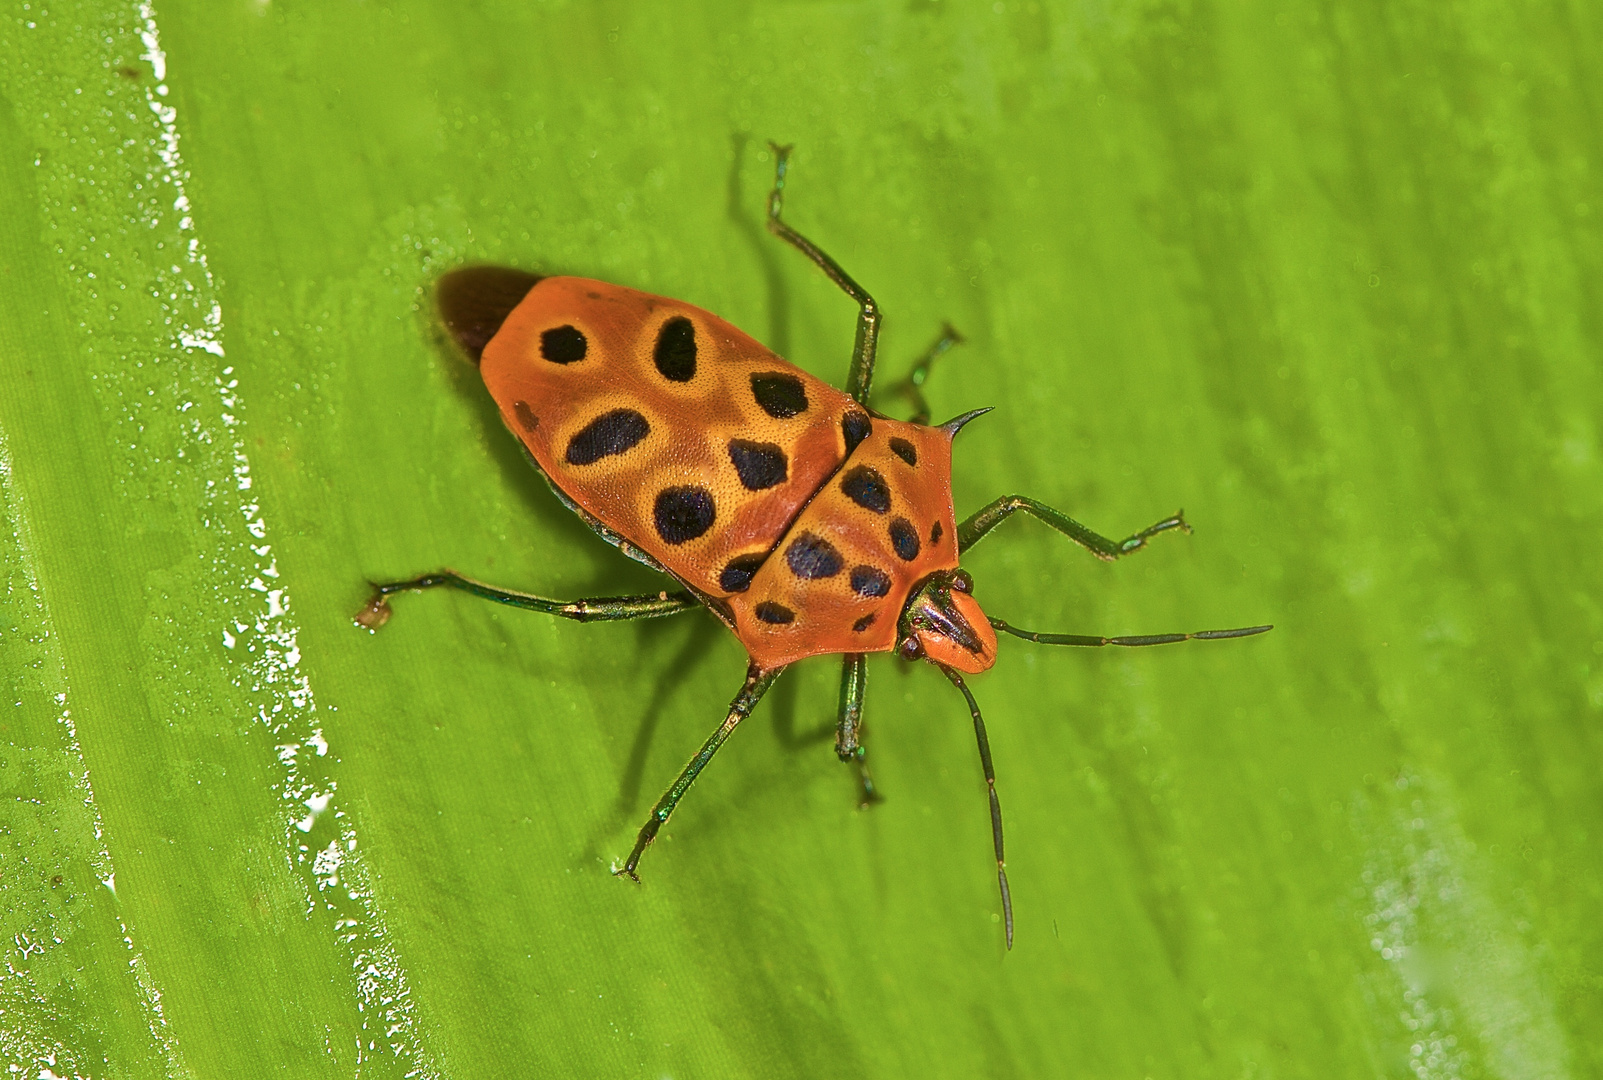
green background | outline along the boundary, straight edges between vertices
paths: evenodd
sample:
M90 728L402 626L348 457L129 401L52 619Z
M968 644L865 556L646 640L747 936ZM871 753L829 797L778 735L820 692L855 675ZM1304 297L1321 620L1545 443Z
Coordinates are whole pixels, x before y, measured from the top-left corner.
M9 1L0 20L0 706L1 1058L23 1076L580 1076L1595 1077L1603 1075L1603 604L1599 594L1603 27L1590 4L1221 2L777 4L163 2ZM879 297L889 378L949 319L969 337L931 382L936 417L997 405L959 439L953 492L961 514L1004 492L1030 493L1117 537L1184 505L1197 532L1105 566L1032 521L1011 523L967 562L990 611L1034 629L1128 634L1276 622L1266 638L1113 654L1005 641L995 670L972 681L991 726L1018 917L1018 947L1003 952L980 773L962 704L934 670L870 662L869 749L888 802L862 813L829 744L837 665L817 660L791 671L700 781L631 886L610 876L651 801L718 720L742 673L740 647L702 613L631 627L563 624L451 594L404 597L379 635L352 627L365 580L447 566L558 597L658 588L545 492L430 313L430 282L465 260L595 276L702 304L832 382L844 377L853 309L812 266L761 232L769 137L797 144L788 214Z

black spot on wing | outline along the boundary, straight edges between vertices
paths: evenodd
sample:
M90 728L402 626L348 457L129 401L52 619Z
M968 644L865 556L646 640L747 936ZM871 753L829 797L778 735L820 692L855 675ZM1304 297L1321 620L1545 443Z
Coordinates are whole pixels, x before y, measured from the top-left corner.
M859 565L852 569L850 579L851 586L854 592L863 597L874 598L884 597L890 592L891 579L885 571L871 565Z
M943 534L943 527L940 521L936 521L931 528L929 542L933 545L939 542Z
M855 621L852 628L854 632L861 632L869 628L877 620L877 613L870 613Z
M787 547L785 558L792 572L804 580L814 580L832 577L842 569L843 560L838 550L826 540L810 532L804 532Z
M842 416L842 429L845 445L845 450L848 455L865 439L871 434L872 426L870 419L866 413L855 411L849 411Z
M728 445L729 455L743 486L750 491L765 490L785 482L788 474L788 461L783 449L776 444L734 439Z
M842 479L841 490L854 502L865 509L882 514L888 512L891 502L890 489L883 476L875 469L866 465L859 465L847 471Z
M676 316L664 323L659 331L654 351L655 366L665 378L677 382L689 382L696 373L697 347L694 325L687 318Z
M769 601L765 601L756 605L754 612L755 616L763 622L775 625L783 625L791 623L795 617L795 613L790 609L780 604Z
M671 545L678 545L700 537L710 529L716 518L716 507L711 491L696 485L666 487L657 495L654 506L654 524L661 539Z
M776 419L788 419L805 411L809 404L802 381L796 376L785 373L774 372L752 374L751 381L753 396L759 405L767 414Z
M720 574L719 581L720 587L728 592L735 593L746 591L755 575L766 560L766 553L760 552L737 556L730 560Z
M921 546L917 531L907 519L898 517L889 525L889 533L893 548L898 556L905 561L911 561L918 556Z
M917 466L917 452L915 446L907 440L899 437L894 437L889 440L890 450L910 466Z
M565 457L568 464L578 466L588 465L608 456L623 454L641 442L650 433L650 424L643 415L633 409L621 408L604 413L574 434L568 442Z
M541 354L548 361L563 365L570 364L584 359L587 353L588 343L584 334L571 325L564 325L541 332Z

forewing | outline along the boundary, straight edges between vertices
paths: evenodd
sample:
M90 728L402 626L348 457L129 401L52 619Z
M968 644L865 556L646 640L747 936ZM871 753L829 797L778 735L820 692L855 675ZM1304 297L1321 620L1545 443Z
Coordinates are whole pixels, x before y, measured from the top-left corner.
M515 309L483 351L481 373L507 424L555 484L585 511L647 552L687 584L714 596L728 596L749 584L757 566L811 495L846 456L848 435L865 416L847 395L789 364L719 317L685 303L584 278L543 278Z

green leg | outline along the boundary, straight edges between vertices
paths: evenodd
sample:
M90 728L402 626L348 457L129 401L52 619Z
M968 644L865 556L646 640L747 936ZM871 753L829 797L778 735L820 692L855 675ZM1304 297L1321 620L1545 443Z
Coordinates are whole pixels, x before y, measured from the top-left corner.
M866 806L880 799L866 763L866 748L861 744L862 728L862 711L866 685L866 661L863 653L844 654L840 689L836 752L843 763L857 763L860 784L860 805Z
M644 850L654 840L663 824L668 820L677 804L700 773L742 720L749 716L784 667L764 671L750 664L744 685L732 702L726 717L659 800L639 833L635 844L624 866L614 874L625 875L638 882L637 867Z
M959 673L952 668L936 665L963 695L969 708L974 726L983 773L988 789L994 853L997 865L1000 896L1003 909L1007 949L1013 948L1014 926L1009 885L1005 870L1003 827L999 799L996 791L995 776L985 725L976 700Z
M561 601L493 587L447 569L404 581L375 584L373 596L355 617L356 623L370 630L376 630L386 622L392 613L387 598L394 593L440 587L449 587L506 605L544 613L581 622L632 620L673 614L696 607L700 603L693 594L683 590L642 595Z
M1121 541L1116 542L1098 534L1058 511L1038 501L1017 495L1002 497L978 511L958 526L958 544L960 552L965 552L1004 520L1017 511L1025 511L1106 561L1110 561L1143 548L1150 537L1177 528L1187 532L1191 531L1181 511Z
M904 398L912 404L915 410L908 422L927 426L931 418L931 411L922 391L934 361L955 345L963 343L964 339L958 331L948 323L943 325L940 336L914 364L907 377L888 388L885 395Z
M1203 632L1111 637L1033 632L1017 628L993 616L989 620L994 628L1020 638L1042 644L1095 647L1107 646L1140 647L1174 643L1190 640L1220 640L1254 636L1273 629L1273 625L1267 625Z
M782 221L783 193L791 147L769 143L776 158L775 181L768 200L767 223L768 230L800 250L826 273L832 281L850 296L860 307L852 358L845 390L859 404L866 405L870 394L881 314L875 300L845 272L836 262L813 243Z

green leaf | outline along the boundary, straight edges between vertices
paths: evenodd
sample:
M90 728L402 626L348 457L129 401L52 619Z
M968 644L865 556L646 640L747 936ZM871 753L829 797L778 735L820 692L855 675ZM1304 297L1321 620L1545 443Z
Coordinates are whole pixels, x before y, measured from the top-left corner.
M0 1056L18 1076L1603 1076L1603 852L1600 380L1598 25L1585 8L1048 3L789 5L126 3L31 0L0 19L0 733ZM1065 650L1005 639L996 669L970 681L990 726L1019 926L1004 951L982 779L963 702L934 670L870 660L867 745L885 803L863 812L830 747L839 665L821 659L790 670L703 775L643 862L640 887L612 877L653 800L719 720L744 671L740 646L703 612L639 624L573 625L447 593L402 596L381 634L352 625L366 582L446 567L559 598L656 590L663 580L607 548L546 491L431 312L432 281L468 261L591 276L696 302L838 384L852 344L851 302L761 227L772 139L796 145L785 213L875 293L886 314L882 386L949 320L966 335L928 384L937 419L993 404L959 439L953 491L960 514L1010 491L1032 495L1117 538L1184 506L1197 531L1105 565L1033 521L1010 522L966 562L988 611L1034 630L1123 635L1276 623L1266 637L1135 650Z

